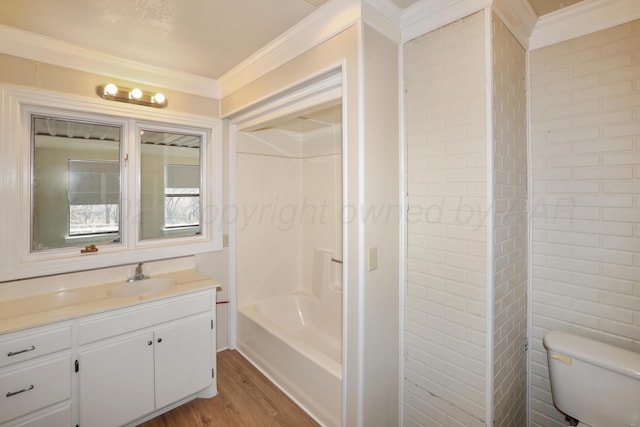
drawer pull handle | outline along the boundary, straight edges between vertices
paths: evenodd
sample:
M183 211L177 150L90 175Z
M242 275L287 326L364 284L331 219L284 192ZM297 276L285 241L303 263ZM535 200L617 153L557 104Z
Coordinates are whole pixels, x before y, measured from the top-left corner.
M9 357L24 353L32 351L36 349L36 347L32 345L31 347L18 351L12 352L10 352L6 355Z
M18 391L12 392L8 392L6 393L6 397L11 397L34 389L34 385L33 384L28 387Z

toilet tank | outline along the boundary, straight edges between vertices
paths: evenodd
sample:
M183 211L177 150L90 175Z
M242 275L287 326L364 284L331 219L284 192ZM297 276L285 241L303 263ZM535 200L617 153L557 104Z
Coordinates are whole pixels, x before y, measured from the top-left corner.
M640 426L640 354L566 332L552 331L545 336L543 341L547 354L551 387L554 404L560 411L593 427L621 427Z

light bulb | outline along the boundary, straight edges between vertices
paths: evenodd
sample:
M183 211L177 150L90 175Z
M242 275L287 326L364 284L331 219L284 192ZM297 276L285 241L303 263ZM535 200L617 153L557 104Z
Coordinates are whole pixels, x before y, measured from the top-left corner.
M109 83L111 84L107 84L104 88L104 94L106 95L115 96L118 92L118 88L115 84Z
M152 101L153 102L161 104L164 103L166 99L163 93L157 93L153 96Z
M133 88L130 93L130 97L135 99L139 99L141 98L143 94L142 90L138 88Z

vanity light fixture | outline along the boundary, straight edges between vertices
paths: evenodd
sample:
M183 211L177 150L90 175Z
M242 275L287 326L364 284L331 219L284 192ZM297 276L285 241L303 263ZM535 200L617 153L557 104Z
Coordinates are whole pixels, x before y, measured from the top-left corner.
M135 104L148 106L158 108L164 108L169 104L164 94L147 92L137 88L132 89L123 87L119 87L112 83L104 85L100 85L96 87L96 91L97 95L104 99Z

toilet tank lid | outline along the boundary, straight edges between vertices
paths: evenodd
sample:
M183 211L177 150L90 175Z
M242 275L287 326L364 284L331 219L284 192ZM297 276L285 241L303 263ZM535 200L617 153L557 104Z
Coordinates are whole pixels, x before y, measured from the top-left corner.
M640 381L640 354L598 341L563 331L551 331L544 336L543 343L548 352L552 352L569 356L630 377Z

